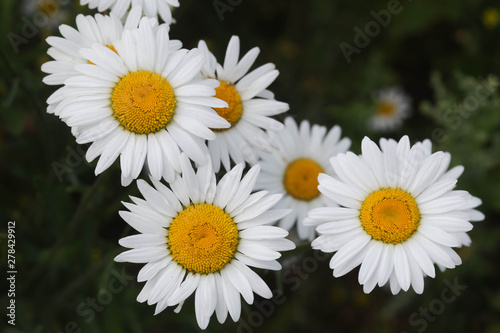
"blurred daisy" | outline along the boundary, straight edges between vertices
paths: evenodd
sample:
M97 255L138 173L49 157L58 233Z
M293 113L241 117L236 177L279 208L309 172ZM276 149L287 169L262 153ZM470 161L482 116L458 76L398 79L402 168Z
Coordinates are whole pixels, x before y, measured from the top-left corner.
M484 10L482 18L483 23L485 27L491 29L495 27L498 23L500 20L500 15L499 11L495 8L488 8Z
M391 292L396 295L402 288L406 292L411 285L417 294L423 293L425 276L435 277L434 263L449 269L461 264L461 259L451 247L459 247L464 244L463 235L473 227L469 221L484 219L482 214L473 209L480 204L480 200L471 196L468 192L453 190L463 169L459 166L447 171L451 158L450 154L442 152L429 153L429 141L411 146L407 135L399 141L381 139L380 148L366 136L362 142L362 155L358 156L349 152L332 158L331 163L340 180L327 175L319 175L319 191L343 207L325 207L311 210L304 223L308 225L317 225L316 229L321 235L313 241L312 246L325 252L337 252L329 262L335 277L340 277L360 265L358 280L367 294L377 285L382 286L389 281Z
M204 53L206 61L202 70L203 76L207 78L215 78L220 82L220 86L216 89L216 97L228 102L228 107L215 109L217 113L231 124L231 128L215 131L216 139L208 143L212 159L214 170L219 171L221 162L227 171L231 168L230 158L236 163L247 162L254 165L258 159L258 149L264 151L271 152L273 148L269 135L262 129L275 132L283 129L283 124L269 117L285 112L289 109L288 104L274 100L273 94L266 89L276 78L279 73L273 64L269 63L261 66L247 74L260 52L257 47L252 49L239 61L240 42L238 36L233 36L228 45L223 66L218 64L216 58L208 49L204 41L200 41L198 47Z
M120 216L141 234L123 238L119 242L122 246L133 249L122 253L114 259L119 262L147 263L138 273L138 282L147 281L137 298L138 301L156 305L155 315L169 306L177 306L175 312L179 312L185 300L194 293L195 311L198 324L202 329L206 328L214 311L220 324L225 321L228 313L235 322L239 319L241 310L240 293L248 304L253 304L254 292L264 298L272 298L272 293L266 283L248 266L279 271L282 267L276 260L281 256L279 252L296 248L292 242L284 238L288 234L286 230L268 225L287 214L289 210L282 209L270 210L281 198L280 194L269 195L264 191L251 194L259 171L259 166L255 166L242 178L243 164L238 164L217 183L210 162L200 167L196 173L183 153L181 157L182 173L168 188L159 182L153 180L154 188L142 180L138 180L138 187L145 199L131 198L135 204L123 203L130 211L121 211Z
M293 118L289 117L285 119L285 127L283 131L273 136L273 141L278 145L278 150L271 153L263 153L260 163L262 170L256 185L257 188L267 190L273 193L285 193L277 207L284 208L292 208L293 212L281 220L279 225L289 231L297 222L297 230L299 238L312 240L315 234L314 227L304 226L302 222L310 209L332 204L333 203L318 191L318 173L334 174L328 158L347 151L351 143L348 137L340 140L341 130L339 126L335 126L327 133L327 127L316 125L310 126L309 122L303 120L299 129Z
M152 17L157 18L158 14L166 24L170 24L172 21L171 7L179 7L179 0L80 0L80 5L88 5L90 9L96 9L101 12L111 9L111 12L121 18L127 13L131 6L138 5L142 7L144 15L148 17Z
M388 89L380 90L375 99L375 114L369 121L370 128L376 131L393 131L401 127L404 119L409 117L411 110L411 99L402 91L396 88L390 88Z
M137 27L141 18L141 7L134 7L128 16L126 22L122 23L120 19L112 14L110 16L98 14L94 16L86 16L79 14L76 18L77 30L67 25L61 25L59 29L63 37L52 36L47 38L47 43L51 46L47 52L54 60L46 62L41 67L42 71L49 74L43 80L44 83L50 85L63 85L66 79L70 78L78 74L74 67L78 64L90 63L86 58L79 53L82 48L89 48L95 43L103 45L116 52L113 44L122 38L123 29L132 29ZM60 88L49 97L47 112L58 115L67 105L68 100L64 103L58 104L64 100L64 89ZM170 52L174 52L181 48L181 43L178 41L170 41L169 46ZM157 27L156 20L151 22Z
M24 0L22 2L21 11L24 16L31 16L36 15L37 19L37 26L43 29L47 28L51 30L55 29L61 22L66 21L69 17L68 11L59 4L58 1L52 0ZM39 22L42 19L46 21L43 23Z
M159 180L162 176L168 181L174 180L176 171L180 172L179 156L182 151L197 164L205 164L208 151L205 142L216 137L210 128L225 128L230 125L214 111L211 107L224 107L228 104L214 97L217 80L193 80L199 72L204 61L203 55L196 49L190 51L182 49L172 53L169 45L168 26L164 24L156 29L147 18L142 18L138 29L126 29L123 33L123 39L113 43L116 52L101 44L93 44L92 49L82 49L79 53L90 62L73 66L79 74L65 80L64 97L68 102L60 112L60 117L70 126L79 129L74 133L79 144L92 143L86 154L87 161L91 161L100 155L95 171L96 175L105 170L120 156L123 185L127 185L140 174L145 161L153 178Z

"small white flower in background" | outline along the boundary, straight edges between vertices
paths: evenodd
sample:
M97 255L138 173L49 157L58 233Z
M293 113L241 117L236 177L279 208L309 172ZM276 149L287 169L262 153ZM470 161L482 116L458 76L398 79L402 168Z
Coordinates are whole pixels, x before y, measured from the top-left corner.
M398 88L387 88L389 89L380 90L374 99L375 104L374 109L374 115L369 120L369 126L373 131L387 132L396 130L402 126L404 120L409 117L411 110L411 98Z
M185 300L194 293L195 311L197 322L202 329L206 328L214 311L220 324L226 320L228 313L235 322L239 319L241 311L240 294L247 303L252 304L255 293L265 298L272 298L272 292L263 280L250 267L274 270L281 270L281 265L276 261L281 255L278 251L294 250L295 244L284 238L289 234L286 230L270 225L291 211L284 209L271 209L281 198L280 194L268 195L266 191L251 193L260 170L257 164L242 178L243 164L238 164L217 183L210 161L194 171L186 156L181 154L182 175L170 184L170 189L158 181L153 180L154 188L141 179L136 183L145 200L132 197L134 204L123 203L131 211L120 211L120 216L140 234L123 238L118 242L123 246L131 249L116 256L115 261L147 264L138 272L138 282L147 281L137 298L139 302L146 302L150 305L156 304L155 315L168 307L177 306L174 312L179 312Z
M316 226L320 236L312 242L312 247L328 253L336 252L329 263L335 277L342 276L360 265L358 280L367 294L377 285L382 286L389 282L392 293L396 294L402 289L407 292L411 284L416 293L423 293L425 276L435 277L435 264L447 268L453 268L461 263L461 259L452 248L470 244L470 240L466 234L473 227L470 221L484 220L484 215L475 209L482 202L465 191L453 190L464 167L458 166L448 170L451 158L450 153L438 152L432 154L429 140L410 146L409 137L405 136L399 141L381 139L380 148L367 137L362 140L362 154L358 156L350 152L331 158L331 163L339 179L326 175L319 175L319 190L326 196L343 207L324 207L311 210L303 223Z
M183 49L172 51L169 38L169 26L165 24L156 27L149 18L142 18L138 28L123 30L122 39L113 43L115 50L95 42L91 48L81 49L79 53L87 61L73 66L78 74L66 79L61 101L56 102L65 105L58 114L70 127L78 129L74 132L78 144L92 143L85 156L90 162L100 155L95 171L96 175L105 170L120 156L122 184L126 186L138 176L146 162L153 179L158 180L162 177L171 182L180 170L179 158L182 151L197 164L206 164L208 151L205 140L213 140L215 136L211 129L226 128L230 125L211 108L216 107L226 107L227 103L214 97L219 82L215 80L201 80L196 78L204 62L204 57L197 49L189 50ZM177 49L179 42L173 42Z
M309 121L302 121L299 129L293 118L287 117L284 122L285 126L284 130L272 136L273 141L279 148L271 153L262 153L260 163L262 170L255 188L266 190L272 193L285 193L283 198L276 207L293 209L292 213L280 220L279 226L289 230L296 224L299 238L313 240L316 231L310 226L304 226L302 222L310 209L332 204L333 203L318 191L318 177L319 173L334 175L333 169L329 162L329 158L341 153L347 152L351 143L348 138L341 139L341 130L339 126L335 126L327 132L327 127L316 125L310 126Z
M50 0L23 0L22 2L21 11L23 15L30 17L36 14L38 18L42 18L47 21L39 28L46 29L54 29L62 23L70 18L68 10L63 7L58 1Z
M172 18L171 7L179 7L179 0L80 0L80 5L88 5L90 9L96 9L100 12L102 12L110 9L112 14L113 13L122 19L130 8L134 6L141 6L143 10L143 14L148 17L158 18L158 14L164 22L168 24L172 23Z
M206 60L202 70L203 77L217 79L221 84L216 90L216 97L226 101L229 106L225 108L216 108L217 113L231 124L231 128L215 131L216 138L208 144L215 172L219 172L221 161L226 171L231 168L230 158L236 163L248 162L253 165L257 163L259 150L271 152L273 148L273 144L265 130L276 132L283 129L283 124L269 117L288 111L288 104L274 100L274 95L267 88L276 78L279 73L271 63L263 65L248 73L259 53L259 48L255 47L248 52L239 60L240 44L238 36L233 36L228 45L223 65L217 63L215 56L209 51L204 41L200 41L198 47L204 53Z

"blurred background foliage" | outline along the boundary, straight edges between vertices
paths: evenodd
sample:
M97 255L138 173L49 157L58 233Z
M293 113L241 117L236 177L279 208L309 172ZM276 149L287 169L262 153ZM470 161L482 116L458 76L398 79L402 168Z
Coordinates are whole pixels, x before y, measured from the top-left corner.
M364 30L367 23L374 20L371 12L388 9L388 2L379 0L256 0L183 1L174 13L177 23L171 27L171 38L180 39L187 48L195 47L199 39L204 39L221 61L231 34L241 36L242 53L257 45L262 50L256 65L273 61L281 74L271 87L278 99L290 103L290 115L329 127L338 124L353 141L352 151L360 153L360 141L366 135L378 140L380 134L368 131L367 120L374 112L373 91L389 86L400 86L413 98L413 115L398 132L383 134L397 139L407 133L413 142L430 138L435 149L452 152L452 165L463 164L466 170L458 186L481 198L486 219L471 230L472 246L458 250L464 262L457 269L437 273L436 279L427 279L423 296L412 291L393 296L387 288L378 288L367 296L357 282L357 269L341 278L333 278L326 259L304 244L281 258L285 269L280 273L259 271L276 295L271 304L256 296L256 305L243 305L241 321L219 325L214 316L206 332L481 332L500 332L500 297L498 256L500 252L500 100L498 92L498 76L500 72L500 3L492 0L403 1L387 26L347 62L339 45L343 42L354 45L355 27ZM5 221L16 220L16 264L18 272L16 290L17 326L7 328L5 316L0 323L1 332L195 332L199 330L195 321L192 299L178 315L169 309L153 317L154 308L134 301L142 286L134 280L141 265L115 264L112 259L121 249L117 242L120 237L133 233L118 216L122 201L139 192L134 185L122 189L117 165L96 178L93 173L95 162L88 164L83 158L86 147L76 145L69 128L56 117L45 113L45 100L56 89L42 84L41 64L48 60L45 37L59 34L56 27L61 22L74 26L77 13L94 13L74 0L52 0L40 6L29 4L35 0L1 0L0 5L1 53L0 174L2 187L0 209L2 270L6 271ZM456 290L452 301L449 284L465 286ZM2 307L7 305L6 291L0 295ZM214 8L217 3L226 6L222 14Z

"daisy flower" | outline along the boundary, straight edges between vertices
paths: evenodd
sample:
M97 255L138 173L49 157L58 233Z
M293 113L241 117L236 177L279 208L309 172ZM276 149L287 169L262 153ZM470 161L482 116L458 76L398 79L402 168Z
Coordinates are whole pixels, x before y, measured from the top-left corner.
M54 0L23 0L22 2L21 11L24 16L31 16L35 15L39 18L43 17L46 21L42 25L51 30L56 28L61 22L67 20L69 16L69 12Z
M41 68L42 71L48 74L42 81L48 85L63 85L65 80L79 74L74 67L78 64L84 64L90 62L78 52L84 48L90 48L93 44L97 43L105 46L116 52L113 44L122 38L123 29L137 28L141 17L142 8L138 7L134 7L127 17L125 24L113 14L108 16L99 14L92 16L86 16L79 14L76 18L77 30L64 24L59 27L62 37L51 36L46 39L47 43L52 46L46 52L55 60L44 63ZM47 113L59 115L65 104L58 105L64 98L64 89L60 88L49 97ZM170 41L170 52L173 52L181 48L181 41ZM156 21L152 21L152 24L156 25Z
M465 191L454 190L458 178L463 170L461 166L448 170L451 157L449 153L440 152L430 153L429 142L418 143L411 147L408 137L404 136L400 141L381 139L380 148L367 137L362 140L362 155L358 156L350 152L331 157L331 164L339 179L324 174L319 177L319 191L343 207L324 207L311 210L303 223L317 226L316 230L321 235L312 242L313 248L328 252L336 252L329 263L335 277L340 277L360 265L358 280L367 294L377 285L382 286L389 282L392 293L396 294L402 289L407 292L411 284L416 293L423 293L425 276L435 277L434 263L446 268L453 268L461 263L461 259L452 248L463 246L465 233L473 228L470 221L481 220L485 217L474 209L482 202Z
M375 99L375 114L369 121L369 126L372 130L379 131L393 131L401 127L404 120L409 117L411 110L411 99L403 92L399 89L395 88L387 88L389 89L380 90Z
M328 159L340 153L345 153L349 148L351 143L348 137L340 140L341 130L339 126L335 126L327 132L327 127L316 125L310 126L309 121L302 121L299 129L293 118L287 117L284 122L285 126L284 130L274 135L273 140L279 148L272 153L262 153L260 163L262 171L257 181L256 188L267 190L273 193L284 193L285 195L278 205L280 207L293 209L293 213L288 215L280 221L280 227L290 230L297 222L297 230L299 238L313 240L315 233L313 227L303 225L302 222L310 209L332 204L318 189L318 173L334 174Z
M227 103L214 97L215 89L219 84L216 80L194 80L203 65L204 57L197 49L171 52L168 31L170 26L163 24L155 29L150 20L143 17L137 29L124 29L122 40L112 43L116 51L96 42L91 48L80 49L80 54L90 63L78 64L73 67L79 73L65 80L63 99L69 100L60 112L60 116L69 126L78 128L74 133L79 144L92 143L85 156L90 162L100 155L95 171L96 175L107 169L120 156L122 184L126 186L137 177L146 161L152 177L158 180L163 177L168 181L174 180L176 172L180 172L179 156L182 151L197 164L205 164L208 151L205 141L216 138L211 129L225 128L230 125L211 108L216 107L226 107Z
M141 179L136 183L145 200L132 197L134 204L123 203L131 211L120 211L120 216L141 234L125 237L118 242L123 246L132 249L119 254L114 260L119 262L146 263L138 274L138 282L147 281L137 298L139 302L146 302L150 305L156 304L155 316L169 306L177 306L175 312L179 312L185 300L194 293L196 319L200 328L205 329L214 311L220 324L226 320L228 313L235 322L239 319L241 311L240 294L247 303L252 304L255 293L265 298L272 298L272 292L266 284L250 267L274 270L281 270L281 265L276 261L280 256L279 251L291 250L296 246L284 237L288 234L286 230L269 225L290 212L285 209L268 210L282 198L280 194L268 195L266 191L251 193L259 172L259 166L253 166L242 179L243 164L238 164L217 183L210 163L200 166L196 173L183 153L181 157L182 176L178 176L169 188L158 181L153 180L154 188Z
M216 97L228 102L228 107L215 109L217 113L232 125L228 129L215 131L216 138L208 144L215 172L219 172L221 161L226 171L231 168L230 158L236 163L248 162L253 165L258 161L258 150L271 152L273 148L269 135L262 129L275 132L283 129L283 124L269 117L285 112L289 109L288 104L274 100L273 94L266 89L276 78L279 73L273 64L269 63L261 66L247 74L260 52L257 47L253 48L239 60L240 43L238 36L233 36L228 45L223 66L218 64L216 58L208 49L204 41L200 41L198 47L204 53L206 60L202 70L203 77L214 78L220 82L220 86L216 90Z
M88 5L90 9L96 9L100 12L110 9L112 14L113 13L121 18L127 13L131 6L140 5L143 9L143 14L147 17L152 17L157 18L158 14L166 24L170 24L172 21L171 7L179 7L179 0L80 0L80 5Z

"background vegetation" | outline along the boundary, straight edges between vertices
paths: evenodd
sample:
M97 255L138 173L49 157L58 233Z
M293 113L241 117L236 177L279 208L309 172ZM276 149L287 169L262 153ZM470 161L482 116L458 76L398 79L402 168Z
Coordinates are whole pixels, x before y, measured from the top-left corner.
M343 42L355 45L355 26L364 31L366 24L374 19L371 13L388 9L386 0L231 0L217 1L231 7L220 16L212 1L181 0L181 7L174 12L177 23L171 27L171 38L180 39L189 49L203 38L221 59L232 34L241 36L242 53L257 45L262 50L256 65L273 61L281 73L271 88L278 99L290 103L290 115L329 127L338 123L353 141L352 151L360 153L360 140L366 135L376 140L380 134L368 131L367 121L374 111L372 92L387 86L401 86L413 99L413 115L398 132L383 135L398 138L407 133L413 142L431 138L435 149L452 152L452 165L463 164L466 170L458 186L481 198L486 219L471 230L472 246L458 250L464 262L457 269L437 273L436 279L426 279L424 295L417 295L412 291L393 296L387 288L378 288L366 296L357 282L357 269L342 278L333 278L326 259L304 244L282 258L284 269L281 273L263 271L259 272L275 292L272 304L256 297L256 305L243 306L241 322L219 325L214 316L206 332L451 332L500 332L500 297L498 256L500 252L500 103L496 80L500 72L499 3L492 0L401 1L401 13L392 15L391 21L347 62L339 45ZM178 316L170 308L155 317L153 307L134 301L142 286L133 279L141 265L113 263L113 257L122 250L117 242L120 237L133 233L118 216L122 201L138 193L135 184L122 189L117 165L98 177L94 176L95 161L89 165L82 157L86 148L77 145L68 128L56 117L45 113L45 99L56 89L42 84L41 64L48 60L45 36L58 34L56 21L33 26L48 7L28 10L24 1L2 0L0 4L1 104L0 120L1 240L2 271L6 271L6 221L16 220L16 263L17 269L16 302L17 326L8 328L4 316L0 324L1 332L198 332L192 301L188 302ZM73 26L77 13L94 13L77 1L53 0L58 5L47 13ZM7 305L6 292L1 292L0 303L4 310ZM464 108L475 96L478 106ZM450 284L465 286L450 293ZM477 95L488 86L490 94Z

